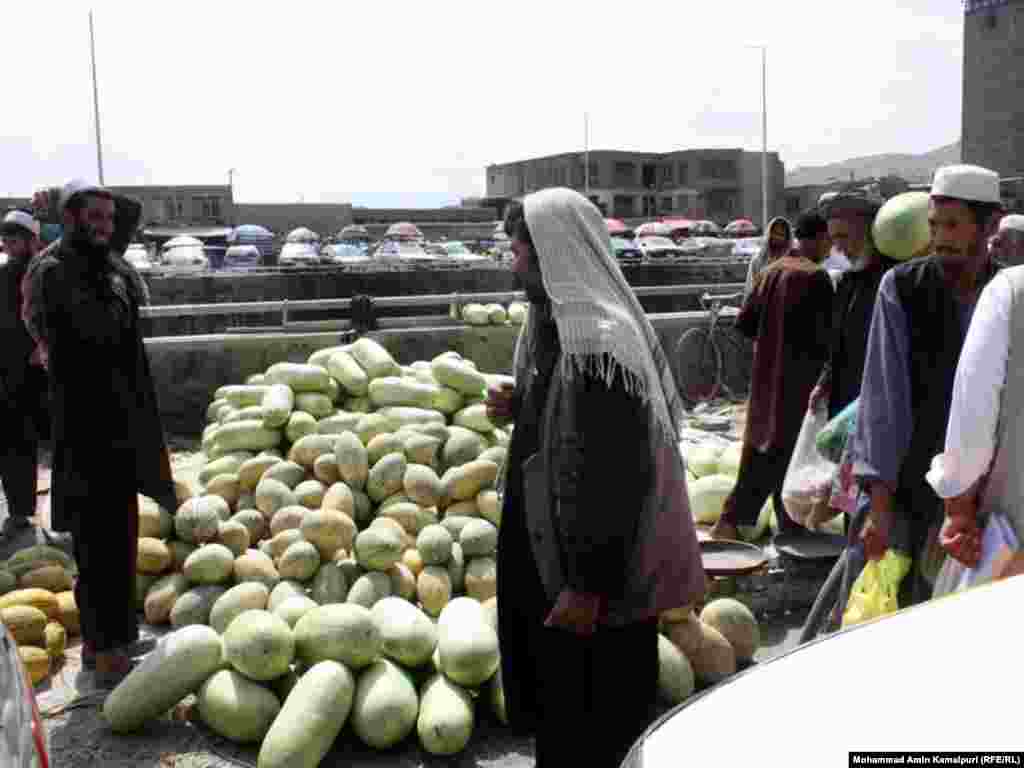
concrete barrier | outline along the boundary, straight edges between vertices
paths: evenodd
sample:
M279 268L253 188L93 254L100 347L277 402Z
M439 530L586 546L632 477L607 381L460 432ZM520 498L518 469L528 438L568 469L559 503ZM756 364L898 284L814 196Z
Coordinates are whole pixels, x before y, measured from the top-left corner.
M184 436L200 434L205 423L206 409L218 387L225 384L243 383L248 376L263 372L275 362L305 362L314 351L341 344L340 335L335 332L284 334L280 333L226 334L151 338L146 341L165 428L170 433ZM401 363L407 364L417 360L428 360L445 351L452 350L476 362L481 371L510 374L518 330L515 326L471 327L459 325L377 331L367 334L378 341ZM679 338L687 329L707 324L704 312L683 312L650 316L667 353L672 359ZM726 371L736 385L735 371L749 370L749 360L736 359L734 355L726 361ZM750 344L745 344L740 355L749 356Z

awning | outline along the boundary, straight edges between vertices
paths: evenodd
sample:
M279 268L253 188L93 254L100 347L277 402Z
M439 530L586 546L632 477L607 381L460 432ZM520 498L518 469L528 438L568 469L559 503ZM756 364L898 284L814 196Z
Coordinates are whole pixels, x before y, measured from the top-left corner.
M233 231L231 227L152 227L143 229L143 236L154 239L167 239L179 236L188 236L203 239L227 238Z

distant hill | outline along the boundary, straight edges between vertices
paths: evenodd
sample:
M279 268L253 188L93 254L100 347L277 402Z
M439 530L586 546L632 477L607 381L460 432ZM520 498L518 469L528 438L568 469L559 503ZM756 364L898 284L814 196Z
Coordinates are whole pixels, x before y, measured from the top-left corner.
M793 168L786 176L786 186L823 185L837 180L848 181L852 171L855 179L876 178L892 175L900 177L911 183L929 183L936 167L961 162L961 146L959 141L921 155L889 153L863 157L826 165Z

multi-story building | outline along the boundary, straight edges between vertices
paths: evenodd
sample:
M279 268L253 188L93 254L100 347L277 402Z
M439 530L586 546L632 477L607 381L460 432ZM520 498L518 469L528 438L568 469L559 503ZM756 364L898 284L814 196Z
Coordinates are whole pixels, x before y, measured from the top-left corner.
M1024 176L1024 34L1024 0L965 0L964 55L962 133L962 161L994 169L1005 179Z
M515 198L546 187L565 186L584 192L589 188L589 198L609 216L625 219L676 216L697 219L710 219L724 223L740 217L760 222L761 214L761 153L734 149L698 149L663 153L612 151L590 151L589 156L589 180L586 176L584 153L576 152L489 166L486 170L487 198ZM768 154L768 208L770 216L780 214L783 205L784 167L777 153Z

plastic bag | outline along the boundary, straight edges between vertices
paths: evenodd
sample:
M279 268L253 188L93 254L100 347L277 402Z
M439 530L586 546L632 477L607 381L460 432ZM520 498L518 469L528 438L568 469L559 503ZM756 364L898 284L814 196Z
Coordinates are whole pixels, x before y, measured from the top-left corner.
M827 421L826 413L822 408L807 412L797 440L783 484L782 499L787 515L800 525L805 525L817 505L827 505L830 498L833 479L837 466L821 455L816 446L816 437Z
M937 598L984 584L992 580L993 569L1001 554L1014 552L1019 549L1018 540L1010 524L1002 513L992 513L982 534L981 551L978 565L974 568L969 568L954 558L947 556L936 578L933 590L933 598Z
M869 560L853 585L842 620L843 628L851 626L896 612L899 608L898 603L898 595L900 584L911 568L912 562L911 557L890 548L881 560Z
M823 457L835 463L840 462L849 437L855 432L859 407L859 398L848 405L819 431L816 437L816 446Z

